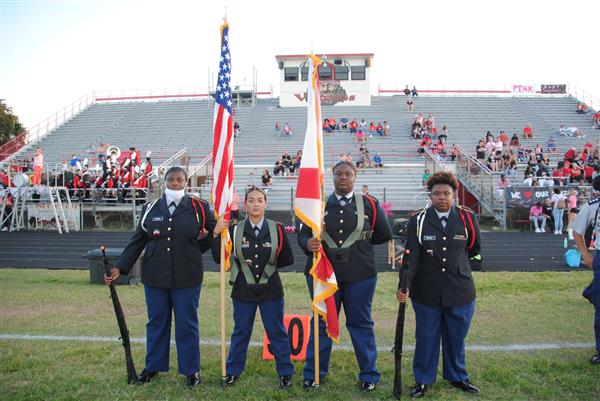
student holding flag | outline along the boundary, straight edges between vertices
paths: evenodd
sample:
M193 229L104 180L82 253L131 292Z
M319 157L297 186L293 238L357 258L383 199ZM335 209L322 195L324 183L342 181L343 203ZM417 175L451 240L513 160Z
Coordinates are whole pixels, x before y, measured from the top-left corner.
M311 228L304 224L298 235L298 244L308 254L319 251L322 247L334 270L339 290L334 294L337 311L343 303L346 316L346 323L354 348L360 370L359 378L362 391L372 391L381 377L376 365L377 354L373 321L371 317L371 306L377 280L377 273L373 245L386 243L392 239L392 231L386 216L378 202L369 196L353 192L356 173L354 165L346 161L340 161L333 168L335 192L328 198L325 208L324 230L321 234L321 242L314 238ZM320 379L327 375L332 342L325 332L325 326L322 321L320 332ZM304 388L314 387L313 333L311 333L304 372ZM312 297L312 279L309 275L307 280ZM306 275L308 275L311 263L307 263Z
M222 218L218 220L213 236L212 254L216 262L220 263L221 232L228 228L233 242L230 282L233 287L231 295L233 302L234 330L231 337L231 342L223 385L228 386L234 385L245 368L247 352L257 309L258 308L275 357L280 389L290 387L292 383L293 366L290 360L290 348L288 336L283 323L284 311L284 295L281 281L277 269L293 264L293 253L285 232L285 228L280 224L265 218L265 212L267 205L267 194L261 189L253 185L246 193L244 202L248 218L231 226Z
M298 236L299 247L309 256L305 272L315 314L323 318L312 322L314 328L311 332L306 358L303 387L309 389L318 385L328 372L332 341L338 341L339 333L338 313L340 306L344 305L348 328L353 344L360 370L359 378L362 391L373 391L381 376L375 364L377 355L371 310L377 275L372 245L384 243L392 239L392 232L388 221L377 201L368 196L353 193L356 171L352 162L340 161L333 167L335 191L324 204L324 181L323 138L318 74L316 66L322 63L317 56L310 56L308 60L310 77L307 100L307 128L298 180L295 204L295 213L303 223Z

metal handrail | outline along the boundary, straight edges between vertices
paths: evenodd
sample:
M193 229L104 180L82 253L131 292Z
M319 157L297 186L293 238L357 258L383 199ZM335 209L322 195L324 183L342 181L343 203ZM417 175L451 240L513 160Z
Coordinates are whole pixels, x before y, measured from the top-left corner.
M441 162L441 160L427 147L423 147L424 151L425 155L426 155L433 160L436 165L440 168L445 171L447 169L446 165Z
M94 92L90 92L76 100L62 109L35 125L26 129L24 134L24 144L10 154L4 161L8 161L14 157L19 151L31 144L38 141L54 129L95 102ZM3 147L15 140L21 140L22 136L17 136L10 141L4 144Z
M597 111L600 110L600 99L592 94L580 88L576 85L570 83L567 85L568 89L568 94L573 97L585 103L593 109Z
M197 172L209 162L212 160L212 153L210 153L195 166L188 171L188 176L190 177L194 176Z
M462 155L467 158L473 163L477 165L480 169L483 172L493 174L492 170L483 163L478 159L476 158L462 147L463 146L458 145L457 144L456 149L459 155Z

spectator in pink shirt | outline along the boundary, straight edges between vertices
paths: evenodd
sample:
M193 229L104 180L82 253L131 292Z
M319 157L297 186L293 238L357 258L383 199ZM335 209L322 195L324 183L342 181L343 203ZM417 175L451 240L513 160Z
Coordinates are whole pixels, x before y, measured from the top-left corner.
M569 195L567 196L568 224L567 229L568 227L568 237L570 240L574 239L572 230L571 225L580 210L577 207L578 200L577 195L577 191L574 187L569 190Z
M542 202L538 202L530 208L529 218L534 224L536 233L544 233L545 231L546 217L543 213ZM541 222L541 227L539 226L539 222Z
M34 169L34 173L32 179L32 185L41 185L41 182L43 170L44 158L43 153L41 147L37 146L36 145L35 150L33 167Z

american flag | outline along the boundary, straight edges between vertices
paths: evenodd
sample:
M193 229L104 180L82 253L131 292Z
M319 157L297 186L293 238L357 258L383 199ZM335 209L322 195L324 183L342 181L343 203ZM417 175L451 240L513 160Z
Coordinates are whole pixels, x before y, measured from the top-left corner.
M225 22L221 27L221 48L218 79L215 94L215 101L213 133L213 183L211 193L211 198L214 203L215 214L217 219L222 216L229 222L233 192L233 170L234 166L233 145L233 130L232 99L230 83L231 65L231 59L229 45L229 25ZM222 246L225 246L225 268L229 269L229 256L231 252L231 240L228 230L222 237Z

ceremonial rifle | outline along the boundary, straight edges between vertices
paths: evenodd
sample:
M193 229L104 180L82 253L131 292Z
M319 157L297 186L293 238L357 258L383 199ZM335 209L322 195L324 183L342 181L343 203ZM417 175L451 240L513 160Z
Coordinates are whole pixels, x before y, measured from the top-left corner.
M127 381L129 385L135 382L137 378L137 374L135 368L131 352L129 332L126 323L124 314L116 291L115 284L111 282L109 286L112 301L120 332L120 338L125 351L125 355L127 372ZM100 248L102 254L105 271L107 277L111 277L111 267L106 255L103 244Z
M406 303L399 303L397 319L394 346L393 353L394 351L395 368L394 379L393 394L396 399L400 399L402 390L402 376L401 378L402 370L402 354L404 330L405 314ZM405 293L407 292L407 265L402 257L400 264L400 290ZM404 256L410 252L407 249Z

